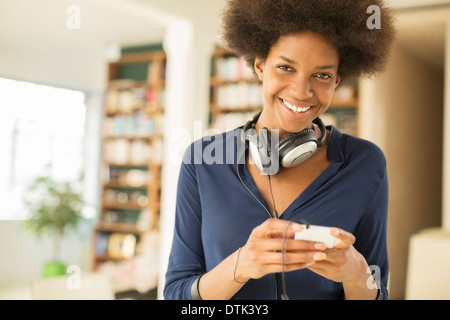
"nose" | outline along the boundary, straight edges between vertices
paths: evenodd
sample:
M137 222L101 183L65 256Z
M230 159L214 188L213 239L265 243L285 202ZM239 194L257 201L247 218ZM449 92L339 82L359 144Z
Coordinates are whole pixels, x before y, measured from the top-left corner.
M290 88L291 92L297 99L302 100L307 99L313 97L313 90L312 90L310 78L307 76L298 75L300 76L295 77L292 82Z

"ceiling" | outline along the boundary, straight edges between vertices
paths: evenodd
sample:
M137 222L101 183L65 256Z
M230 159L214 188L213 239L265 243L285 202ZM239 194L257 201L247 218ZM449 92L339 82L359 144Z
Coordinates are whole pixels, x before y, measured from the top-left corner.
M187 18L195 19L205 24L216 22L220 10L225 0L167 0L163 1L143 0L79 0L75 1L61 0L2 0L0 4L0 52L7 50L33 50L64 53L69 54L82 54L97 53L112 43L127 46L142 45L162 42L167 24L176 19ZM71 29L67 27L67 23L73 16L73 11L67 11L74 2L79 9L80 15L80 29Z
M438 70L444 70L445 44L445 38L447 26L450 22L450 4L445 7L440 7L432 8L422 11L411 10L407 11L403 11L398 14L398 33L397 38L400 46L414 54L419 58Z
M76 0L2 0L0 4L0 59L3 54L18 54L38 52L42 56L54 57L64 55L74 55L81 57L104 55L109 45L132 46L162 42L167 25L173 20L186 18L190 19L201 28L217 28L221 10L227 0ZM408 27L401 29L411 48L434 64L439 66L441 59L438 52L443 52L442 39L444 32L440 18L432 23L428 20L415 17L405 23ZM388 3L395 9L404 10L411 7L450 4L450 0L389 0ZM75 3L80 10L80 29L69 29L66 24L72 14L66 10Z

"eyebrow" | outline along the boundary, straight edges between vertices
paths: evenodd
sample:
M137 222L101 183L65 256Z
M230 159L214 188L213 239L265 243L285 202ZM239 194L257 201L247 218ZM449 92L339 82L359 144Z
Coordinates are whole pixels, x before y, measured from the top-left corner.
M278 57L285 61L289 63L294 65L298 65L299 64L295 61L288 58L284 56L280 56ZM321 70L328 69L332 69L336 66L332 65L321 65L323 66L318 66L315 68Z

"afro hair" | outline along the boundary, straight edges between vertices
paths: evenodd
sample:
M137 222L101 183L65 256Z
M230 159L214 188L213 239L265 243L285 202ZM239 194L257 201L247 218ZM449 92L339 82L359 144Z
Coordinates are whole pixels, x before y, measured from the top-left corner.
M334 44L338 51L340 59L338 73L343 81L362 76L370 77L374 76L385 69L388 60L390 48L395 37L394 16L392 11L384 5L383 0L236 0L228 0L222 18L222 35L224 45L230 50L245 59L250 67L254 69L254 62L256 57L266 60L270 50L279 40L283 36L304 30L309 30L322 34ZM380 28L369 28L368 20L373 16L369 7L374 5L380 9L379 22Z

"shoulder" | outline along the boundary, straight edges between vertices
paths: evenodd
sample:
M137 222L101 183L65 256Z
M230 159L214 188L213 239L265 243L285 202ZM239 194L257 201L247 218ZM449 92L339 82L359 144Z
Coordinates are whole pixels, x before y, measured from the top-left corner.
M359 182L365 185L373 184L375 187L387 179L387 167L386 158L381 148L374 143L368 140L342 133L333 128L331 134L328 149L328 156L330 161L340 164L340 172L345 173L354 183Z
M347 184L351 185L355 194L359 194L358 198L370 201L380 191L379 195L384 195L387 197L388 184L387 165L386 158L381 148L371 141L357 137L341 133L336 130L331 136L329 148L334 150L335 162L339 163L339 171L343 179L345 179Z
M383 166L386 166L386 158L381 148L371 141L358 137L342 133L333 127L330 140L329 151L331 157L335 158L331 160L338 160L346 162L361 162L369 166L376 164Z
M361 138L348 135L344 135L345 143L347 152L349 156L356 157L366 161L375 162L385 163L386 159L384 153L379 146L372 142Z

